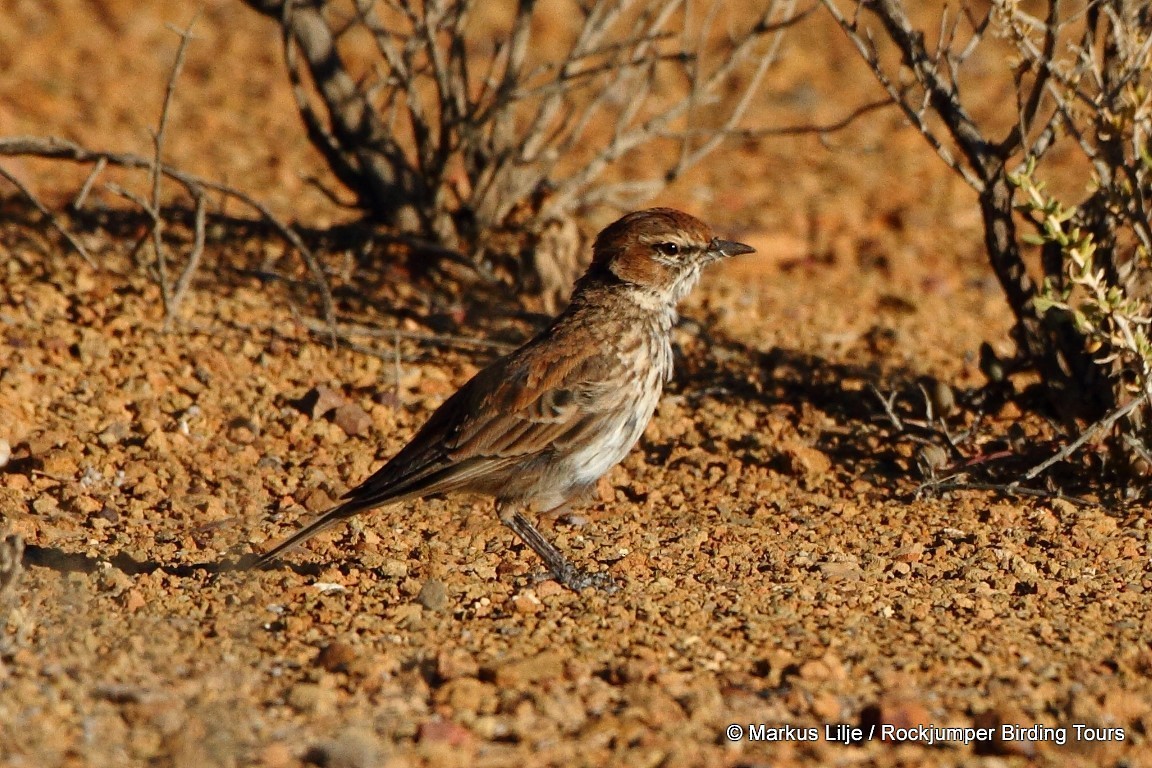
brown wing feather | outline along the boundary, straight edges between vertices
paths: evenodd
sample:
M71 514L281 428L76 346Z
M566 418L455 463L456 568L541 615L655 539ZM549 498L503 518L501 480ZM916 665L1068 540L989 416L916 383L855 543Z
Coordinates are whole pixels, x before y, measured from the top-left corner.
M596 412L605 399L598 396L615 378L613 370L619 363L606 340L618 336L616 328L601 326L604 338L588 338L581 312L588 308L574 305L547 329L519 349L484 368L440 406L406 446L374 474L344 497L357 511L384 504L402 495L443 493L467 488L470 482L487 472L511 466L518 460L548 450L554 442L583 423L587 414ZM591 347L602 349L600 354L557 354L558 350Z
M484 414L463 424L451 447L452 456L459 460L474 456L519 457L537 454L548 449L555 440L590 413L596 412L599 399L593 395L610 375L608 358L598 357L584 360L577 366L548 365L548 360L528 360L510 370L500 385L492 390L477 413Z

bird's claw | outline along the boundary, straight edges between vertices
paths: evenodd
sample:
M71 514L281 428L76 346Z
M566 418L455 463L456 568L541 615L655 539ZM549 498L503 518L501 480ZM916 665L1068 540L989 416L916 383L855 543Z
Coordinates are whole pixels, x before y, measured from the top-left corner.
M538 577L539 582L550 578L554 579L563 586L575 592L580 592L588 588L593 588L611 594L619 591L620 587L608 573L604 572L589 573L572 567L568 567L557 572L542 572Z

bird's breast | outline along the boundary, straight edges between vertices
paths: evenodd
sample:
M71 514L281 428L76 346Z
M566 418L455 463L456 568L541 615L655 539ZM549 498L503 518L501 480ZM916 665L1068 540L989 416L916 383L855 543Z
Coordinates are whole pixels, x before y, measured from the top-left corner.
M622 461L639 440L651 419L662 392L663 384L671 375L672 353L666 334L645 332L646 338L633 345L623 345L618 350L619 374L615 391L606 391L597 439L577 448L564 458L565 470L571 473L575 485L589 485L594 483L615 465Z

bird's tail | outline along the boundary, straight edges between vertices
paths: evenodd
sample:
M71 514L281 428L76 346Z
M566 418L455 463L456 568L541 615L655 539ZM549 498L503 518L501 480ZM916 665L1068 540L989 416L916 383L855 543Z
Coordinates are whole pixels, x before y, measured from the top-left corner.
M352 501L347 501L325 512L308 525L278 543L258 558L251 567L257 569L264 567L285 553L330 527L364 509L363 505Z

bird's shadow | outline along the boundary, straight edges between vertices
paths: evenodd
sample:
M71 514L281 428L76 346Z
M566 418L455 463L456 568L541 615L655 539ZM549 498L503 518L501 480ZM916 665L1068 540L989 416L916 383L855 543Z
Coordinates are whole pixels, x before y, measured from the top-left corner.
M130 576L150 574L158 572L181 578L192 578L200 576L214 577L226 573L239 573L252 571L291 570L299 575L314 577L320 575L324 566L318 563L296 563L279 562L257 567L258 554L250 554L235 558L226 557L217 560L187 563L167 563L156 560L134 558L125 551L121 551L109 557L99 558L58 548L29 544L24 547L22 565L44 568L63 574L73 573L94 574L110 566Z
M701 326L687 349L680 350L677 376L669 390L693 407L710 397L747 410L786 406L807 438L837 466L877 478L887 484L908 476L902 454L896 448L897 440L876 440L878 433L894 438L883 408L873 389L893 394L896 402L913 405L922 397L919 384L924 372L882 367L880 359L859 363L836 362L802 350L775 347L764 351ZM719 438L717 448L751 461L762 460L770 438L750 430L734 436L729 431ZM674 445L665 443L649 447L653 459L667 458ZM824 416L818 425L800 414L814 409Z

